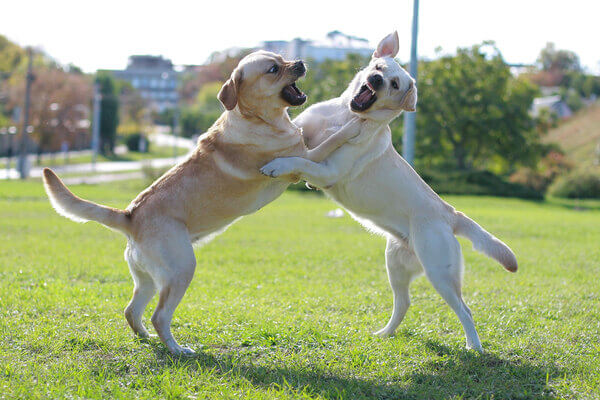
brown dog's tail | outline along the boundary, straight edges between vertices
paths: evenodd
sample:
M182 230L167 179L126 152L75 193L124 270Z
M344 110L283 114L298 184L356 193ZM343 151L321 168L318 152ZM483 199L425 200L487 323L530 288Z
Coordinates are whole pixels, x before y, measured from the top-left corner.
M122 232L126 234L130 232L130 215L125 211L97 204L80 198L76 196L68 189L57 175L50 168L44 168L43 173L43 179L46 192L53 207L59 214L77 222L86 222L90 220L96 221L108 227Z
M473 244L474 249L496 260L506 269L511 272L516 272L518 268L517 260L514 253L508 246L485 230L474 221L461 212L456 212L456 220L454 230L455 234L468 238Z

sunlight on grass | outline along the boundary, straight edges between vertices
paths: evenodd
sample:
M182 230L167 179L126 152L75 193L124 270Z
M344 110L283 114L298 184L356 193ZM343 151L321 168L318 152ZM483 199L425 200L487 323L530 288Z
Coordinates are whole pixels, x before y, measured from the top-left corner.
M600 383L600 285L600 211L595 202L584 208L567 201L544 203L485 197L450 197L446 199L509 244L516 252L521 268L517 274L506 273L499 265L470 249L470 244L462 240L466 265L464 296L473 312L486 354L482 356L465 350L461 324L423 277L411 286L412 304L394 339L378 339L370 333L384 326L391 310L391 297L384 266L384 239L370 235L347 216L340 219L325 218L325 213L337 205L315 194L288 193L259 212L240 221L197 253L198 264L194 280L173 319L174 336L200 353L195 359L172 358L157 340L135 341L122 315L133 287L123 256L126 238L95 223L77 224L60 217L51 209L39 182L1 182L0 187L0 398L241 398L245 399L284 398L355 399L444 398L521 399L598 398ZM124 182L71 188L76 194L108 205L124 207L142 187L140 182ZM156 298L145 315L147 324Z

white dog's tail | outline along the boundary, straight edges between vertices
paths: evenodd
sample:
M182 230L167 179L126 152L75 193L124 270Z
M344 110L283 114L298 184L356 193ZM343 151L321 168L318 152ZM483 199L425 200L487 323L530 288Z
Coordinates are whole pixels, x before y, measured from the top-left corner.
M511 272L516 272L518 268L516 257L512 250L504 243L492 235L471 219L461 212L456 212L456 220L454 230L455 234L468 238L473 244L474 249L496 260L506 269Z
M129 233L131 224L130 215L125 211L97 204L80 198L76 196L68 189L57 175L50 168L44 168L43 173L43 179L46 192L53 207L59 214L77 222L86 222L90 220L96 221L108 227L125 233Z

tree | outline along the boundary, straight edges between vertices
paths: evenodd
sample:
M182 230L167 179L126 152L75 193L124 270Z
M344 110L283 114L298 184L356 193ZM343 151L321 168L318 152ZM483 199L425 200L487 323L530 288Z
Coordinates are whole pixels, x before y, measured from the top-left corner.
M16 44L10 41L4 36L0 35L0 82L16 70L18 66L25 63L27 56L26 51Z
M33 129L33 137L37 139L39 152L50 151L57 151L63 142L69 143L71 148L84 146L86 140L84 136L89 130L88 122L92 93L92 87L90 79L84 75L67 73L63 69L54 67L41 66L34 69L35 79L32 84L29 122ZM9 81L8 92L8 108L23 107L24 95L24 76L20 73L15 73Z
M117 133L121 136L125 136L135 134L142 135L147 131L148 125L152 123L151 116L152 113L149 107L147 100L143 98L139 92L129 82L122 80L116 80L119 103L119 113Z
M519 164L534 164L540 155L539 135L528 112L538 88L526 81L513 78L501 55L491 42L469 48L458 49L456 55L442 57L433 61L420 63L418 87L419 95L417 120L418 124L417 151L418 165L426 167L453 167L462 170L477 168L489 168L492 163L501 164L502 170L512 169ZM490 56L489 47L494 51Z
M207 112L222 111L222 106L217 96L223 84L222 82L210 82L212 83L207 83L200 89L196 98L195 106L196 106L202 111Z
M540 54L538 57L537 61L543 71L558 71L562 72L571 71L580 71L581 69L579 58L574 52L566 50L557 50L554 43L547 43L545 48L541 50Z
M100 85L100 92L102 97L101 102L100 133L100 151L104 154L113 153L116 139L116 135L119 119L119 104L116 81L109 73L99 73L96 78L96 82Z
M217 95L223 83L221 82L210 82L203 85L199 91L193 104L182 108L180 115L180 120L182 131L182 135L188 137L204 133L218 118L223 111L223 107L217 97Z

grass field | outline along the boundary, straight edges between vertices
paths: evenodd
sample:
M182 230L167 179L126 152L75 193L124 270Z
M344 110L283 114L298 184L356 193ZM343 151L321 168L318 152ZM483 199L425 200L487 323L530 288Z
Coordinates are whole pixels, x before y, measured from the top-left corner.
M557 127L550 130L544 138L545 143L558 143L571 161L579 167L587 169L593 168L600 173L600 166L596 163L600 158L598 151L598 146L600 146L600 101L579 111L572 117L565 121L561 121Z
M0 182L0 398L47 398L350 399L588 399L600 397L600 203L539 203L508 199L448 196L447 200L511 245L519 258L521 270L512 275L462 242L466 260L465 298L473 312L486 354L482 355L464 349L464 336L458 320L423 277L411 285L412 305L395 338L381 339L370 335L386 323L392 308L384 265L384 239L368 234L350 218L330 219L323 216L334 204L314 194L288 193L256 214L245 218L198 252L196 276L174 317L174 335L199 352L196 358L172 358L158 340L135 341L121 312L131 296L132 284L123 256L125 238L94 223L80 225L59 217L50 207L39 182ZM72 187L78 195L123 208L140 188L140 182L122 182L105 185Z

